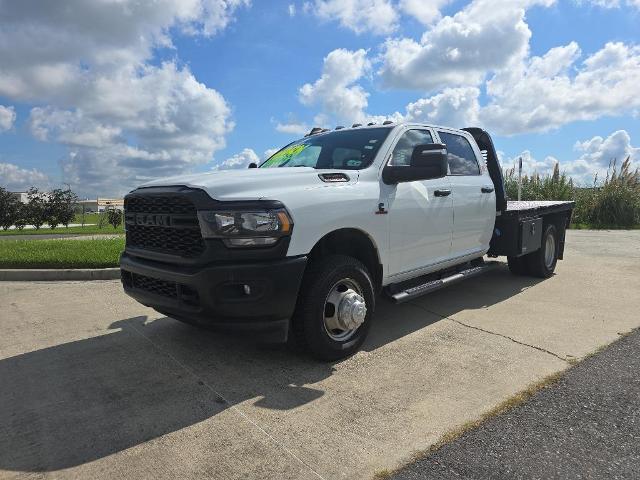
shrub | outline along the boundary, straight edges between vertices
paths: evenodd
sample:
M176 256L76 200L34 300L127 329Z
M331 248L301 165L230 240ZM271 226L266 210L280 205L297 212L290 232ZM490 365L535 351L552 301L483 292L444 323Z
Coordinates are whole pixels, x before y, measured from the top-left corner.
M28 223L27 212L27 205L20 202L18 202L17 209L17 214L16 219L14 222L15 228L18 230L23 230Z
M632 171L629 156L622 164L618 170L616 161L611 161L605 181L602 185L593 189L592 197L583 198L586 204L585 215L588 223L598 228L609 227L632 227L640 224L640 173L638 169Z
M75 215L74 210L77 200L77 196L69 189L65 190L59 189L54 189L49 194L46 203L46 212L45 216L50 228L55 229L60 223L66 227L73 219Z
M109 223L108 220L108 211L104 210L98 214L98 228L101 229Z
M12 193L1 187L0 188L0 228L7 230L19 220L20 210L20 202Z
M575 188L572 180L559 170L559 164L555 166L553 174L541 177L537 173L530 176L522 176L522 200L574 200L576 204L572 219L572 224L585 225L597 228L614 227L633 227L640 224L640 172L631 170L631 161L628 157L619 168L615 160L610 164L605 181L600 184L596 178L592 187L582 188ZM504 171L505 189L510 200L517 199L517 178L514 168Z
M123 215L121 210L115 208L110 208L112 209L109 209L107 214L108 218L108 221L113 227L115 229L122 223L122 219Z
M521 199L530 201L541 200L573 200L575 197L575 189L572 179L564 173L560 173L559 164L556 163L553 173L542 177L536 173L530 176L524 175L522 178L522 195ZM513 200L517 200L518 184L517 176L514 168L504 171L505 189L508 199Z
M28 202L24 207L24 214L26 223L34 226L36 230L40 229L45 220L47 206L44 194L40 193L38 189L32 186L27 193Z

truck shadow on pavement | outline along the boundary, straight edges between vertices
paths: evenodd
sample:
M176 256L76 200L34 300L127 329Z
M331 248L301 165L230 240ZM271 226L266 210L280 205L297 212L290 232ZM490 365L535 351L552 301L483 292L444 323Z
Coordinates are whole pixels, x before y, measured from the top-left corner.
M373 350L422 328L448 317L453 317L458 313L464 310L475 310L484 309L508 300L544 280L525 276L515 276L511 275L505 263L483 275L443 289L414 300L406 304L396 305L389 300L380 298L376 307L376 320L363 349L369 351Z
M326 392L312 386L332 375L335 365L321 363L279 346L264 346L246 339L198 329L167 318L149 320L145 317L134 317L113 323L106 334L59 345L0 360L0 470L35 472L55 471L91 462L209 419L234 406L241 409L291 410L319 399ZM467 284L453 287L449 293L430 297L434 311L446 308L445 295L458 295L459 309L479 308L506 300L536 282L531 279L515 278L502 271L483 279L470 280ZM381 300L380 311L364 349L371 351L441 319L414 306L394 306ZM211 428L224 430L211 433L233 439L233 432L228 432L229 421L211 422ZM491 282L492 297L483 295L482 281ZM390 318L398 307L396 318Z

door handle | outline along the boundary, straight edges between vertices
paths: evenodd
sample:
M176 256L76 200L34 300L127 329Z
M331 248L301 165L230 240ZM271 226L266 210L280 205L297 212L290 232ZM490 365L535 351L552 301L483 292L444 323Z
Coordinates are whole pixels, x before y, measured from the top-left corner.
M481 188L481 192L484 193L490 193L494 192L494 187L484 186Z
M436 197L445 197L450 195L451 194L451 190L436 190L435 189L434 194Z

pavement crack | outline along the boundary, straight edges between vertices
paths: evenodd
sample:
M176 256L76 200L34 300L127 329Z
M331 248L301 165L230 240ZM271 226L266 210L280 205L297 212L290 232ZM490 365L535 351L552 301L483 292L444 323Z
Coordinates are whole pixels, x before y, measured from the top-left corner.
M229 409L233 411L264 434L274 444L283 450L292 458L308 469L319 479L324 480L326 479L310 465L294 453L241 410L233 404L204 379L197 374L197 373L164 349L141 331L137 326L131 325L132 330L152 345L154 348L174 362L190 375L196 379L198 383L204 386L214 394L216 399L216 403L225 403Z
M447 316L442 315L436 312L430 310L420 305L412 304L414 306L435 315L458 324L464 327L482 332L488 334L501 337L519 345L531 348L550 355L569 364L573 363L566 358L551 351L538 346L526 343L504 334L499 333L468 324Z

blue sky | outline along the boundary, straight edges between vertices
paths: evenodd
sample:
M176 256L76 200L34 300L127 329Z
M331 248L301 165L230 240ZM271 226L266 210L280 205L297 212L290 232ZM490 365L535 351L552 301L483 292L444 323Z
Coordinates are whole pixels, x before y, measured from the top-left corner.
M483 0L465 1L425 0L319 0L310 2L229 0L214 2L159 0L160 4L122 12L114 3L106 14L86 2L62 1L64 13L45 11L35 2L0 2L0 92L0 184L18 190L33 184L50 187L68 181L75 190L87 196L121 194L141 182L158 176L223 167L240 167L299 136L304 129L313 125L332 126L366 120L405 119L460 127L481 124L492 132L505 164L523 154L528 171L548 172L555 161L584 184L603 171L610 158L629 156L640 165L640 51L639 47L640 1L601 2L597 0ZM541 68L533 59L559 48L557 59L548 57ZM485 21L476 13L488 8L494 18ZM597 54L599 59L590 66L583 62ZM119 27L104 24L105 14Z

